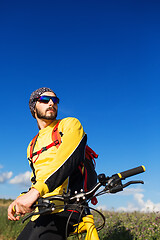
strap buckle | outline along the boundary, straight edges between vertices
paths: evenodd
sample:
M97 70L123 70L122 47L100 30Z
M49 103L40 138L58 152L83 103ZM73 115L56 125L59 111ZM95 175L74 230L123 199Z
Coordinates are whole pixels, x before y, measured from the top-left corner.
M45 146L46 147L42 147L41 152L41 153L47 150L47 147Z
M58 139L54 141L55 146L59 144L59 140Z

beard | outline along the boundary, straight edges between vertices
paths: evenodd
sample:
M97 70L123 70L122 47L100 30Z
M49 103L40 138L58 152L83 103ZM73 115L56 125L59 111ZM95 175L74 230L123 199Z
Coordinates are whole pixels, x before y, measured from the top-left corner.
M57 110L53 107L51 108L46 109L45 113L43 113L39 110L36 108L35 108L37 116L39 119L54 120L56 119L57 115ZM53 112L48 112L48 110L53 110Z

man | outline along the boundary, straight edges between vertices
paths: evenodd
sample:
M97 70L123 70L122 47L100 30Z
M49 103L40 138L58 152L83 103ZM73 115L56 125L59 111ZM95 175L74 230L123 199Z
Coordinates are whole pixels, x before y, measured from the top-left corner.
M33 172L31 177L32 185L28 192L19 196L16 200L12 202L8 209L8 219L15 221L20 219L20 217L32 211L32 206L38 198L53 195L61 194L68 189L79 191L83 186L83 181L78 172L78 167L81 162L83 162L86 142L87 141L87 137L80 122L75 118L65 118L60 121L56 120L59 100L55 93L49 88L42 87L38 89L31 94L29 102L30 111L32 115L37 121L39 132L34 144L32 140L27 149L27 155L31 165ZM69 215L69 211L64 211L60 210L54 214L41 216L36 219L31 219L17 239L18 240L39 240L48 240L53 239L58 240L65 239L65 229L67 220ZM53 130L59 121L58 131L61 135L61 142L59 146L53 145L45 151L41 151L44 147L48 146L53 142L52 135ZM68 231L72 231L72 225L78 220L78 213L74 213L70 223L70 227Z

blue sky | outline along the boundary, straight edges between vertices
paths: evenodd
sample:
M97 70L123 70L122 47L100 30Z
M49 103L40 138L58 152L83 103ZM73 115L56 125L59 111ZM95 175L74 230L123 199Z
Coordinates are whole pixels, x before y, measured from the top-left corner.
M159 186L160 150L160 50L160 17L159 13L160 7L159 1L108 1L104 0L94 1L48 1L9 1L0 2L0 56L1 104L1 133L0 144L1 148L0 167L0 197L14 198L22 191L28 189L29 167L26 157L26 151L28 144L38 130L36 122L31 116L28 105L30 94L36 89L44 86L52 88L60 98L59 111L59 118L71 116L76 117L80 120L88 136L88 143L99 155L97 162L97 172L109 175L144 164L147 172L131 179L142 179L146 183L142 186L132 186L122 193L104 196L99 199L99 207L104 207L108 209L139 210L160 210L160 190Z

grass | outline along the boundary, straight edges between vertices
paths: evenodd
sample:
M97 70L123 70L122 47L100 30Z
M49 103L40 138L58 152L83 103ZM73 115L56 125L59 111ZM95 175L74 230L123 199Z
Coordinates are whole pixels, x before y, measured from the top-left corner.
M2 200L1 198L0 203L0 240L2 239L5 240L11 240L16 239L16 238L21 230L23 229L24 225L23 226L21 222L12 222L8 220L7 215L7 210L8 206L11 202L11 200Z
M107 240L117 240L115 239L122 240L151 240L160 239L160 214L158 213L143 213L137 212L127 213L121 212L123 213L111 212L105 212L106 222L104 229L99 233L99 235L100 239ZM98 221L95 216L95 221L97 222Z
M102 213L105 215L106 221L105 227L99 232L99 236L100 240L160 240L160 213L144 213L136 212L128 213L122 212L122 213L111 211L106 211ZM0 240L15 240L18 235L22 230L24 226L21 221L17 222L12 222L7 219L7 208L11 200L0 200ZM97 226L101 224L101 220L97 214L93 217L95 218L95 222ZM68 239L75 239L73 236Z

